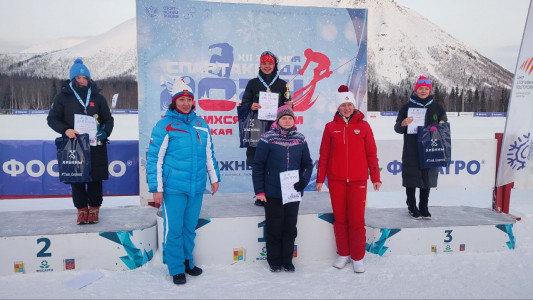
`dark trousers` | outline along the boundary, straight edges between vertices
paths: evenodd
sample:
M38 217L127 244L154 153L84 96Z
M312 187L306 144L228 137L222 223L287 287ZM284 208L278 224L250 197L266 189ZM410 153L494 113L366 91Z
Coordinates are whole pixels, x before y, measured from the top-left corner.
M292 263L292 259L294 250L294 243L297 236L297 228L296 228L299 206L300 202L293 202L283 205L282 200L278 198L267 198L267 201L264 207L265 208L266 228L266 237L267 259L269 265L275 266L279 266Z
M255 157L256 148L254 147L247 147L246 152L246 164L251 167L253 166L254 157Z
M72 195L74 206L77 208L84 208L89 206L94 207L100 207L102 203L103 199L103 193L102 180L88 183L71 183L72 191Z
M427 208L429 199L430 189L428 188L420 188L419 195L419 208ZM416 188L414 187L406 187L407 202L409 206L416 206L416 198L415 194L416 192Z

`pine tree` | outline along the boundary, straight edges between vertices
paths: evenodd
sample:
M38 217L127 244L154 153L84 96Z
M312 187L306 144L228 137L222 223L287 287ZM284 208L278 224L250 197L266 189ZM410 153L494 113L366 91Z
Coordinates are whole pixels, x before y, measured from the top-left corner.
M480 109L479 96L479 92L477 88L476 88L474 92L473 101L473 111L483 111Z
M481 112L486 112L487 110L487 105L486 101L485 90L483 89L481 93L480 102L480 106L479 108Z

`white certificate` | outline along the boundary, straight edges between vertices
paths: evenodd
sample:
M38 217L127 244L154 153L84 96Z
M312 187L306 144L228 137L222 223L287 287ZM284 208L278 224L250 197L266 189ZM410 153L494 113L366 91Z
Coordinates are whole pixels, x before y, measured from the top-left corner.
M97 127L96 120L94 117L85 115L75 114L74 117L74 130L78 131L81 134L85 134L85 133L89 134L90 145L92 146L96 146L97 144L97 137L96 139Z
M277 113L278 105L278 100L279 96L277 93L265 92L259 92L259 105L262 107L258 111L258 119L262 120L275 121Z
M409 107L407 116L409 117L413 117L413 122L409 124L407 130L407 134L417 134L418 130L418 126L424 126L425 122L425 117L427 109L425 108L410 108Z
M294 189L294 184L299 181L299 170L293 170L280 173L280 181L281 185L282 197L283 205L291 202L301 201L301 194Z

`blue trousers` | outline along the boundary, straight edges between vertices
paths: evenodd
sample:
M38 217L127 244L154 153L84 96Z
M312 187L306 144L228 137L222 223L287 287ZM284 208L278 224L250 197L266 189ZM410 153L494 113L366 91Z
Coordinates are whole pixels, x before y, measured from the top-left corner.
M167 266L170 274L172 276L185 272L184 260L189 260L190 269L194 268L193 258L194 240L196 235L195 230L197 226L203 198L203 193L198 193L193 196L189 196L183 193L177 194L173 194L163 193L162 213L164 221L163 242L163 249Z

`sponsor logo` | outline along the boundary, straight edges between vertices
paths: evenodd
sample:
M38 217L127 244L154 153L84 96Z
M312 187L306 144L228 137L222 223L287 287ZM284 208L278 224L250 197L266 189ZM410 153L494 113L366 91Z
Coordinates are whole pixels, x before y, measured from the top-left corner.
M9 174L12 178L22 174L26 171L27 175L36 178L41 177L46 172L53 177L58 177L59 173L56 171L58 162L57 160L51 160L45 166L45 163L39 160L30 160L25 165L21 162L15 159L10 159L2 164L2 170L5 174ZM133 161L129 160L125 162L118 160L114 160L109 163L108 170L110 175L114 177L122 177L126 172L127 166L133 166ZM64 161L63 164L74 164L79 163L76 161Z
M163 14L165 18L179 18L179 11L178 7L170 6L164 6L163 9Z
M145 7L145 12L148 16L153 18L154 17L157 15L158 9L156 7L152 6L149 6Z
M174 128L172 127L172 123L171 123L167 125L166 130L167 132L172 131L176 131L188 133L190 132L180 129Z
M460 160L451 160L449 167L439 167L439 174L444 175L453 174L458 175L465 170L469 175L475 175L479 173L483 164L485 164L485 161L481 161L473 160L467 162ZM395 160L388 163L387 166L387 171L395 175L401 174L402 170L402 164L399 160Z
M297 257L298 253L298 248L297 250L298 246L296 245L294 245L293 256L293 257Z
M459 249L459 251L465 251L465 244L460 244Z
M25 272L24 267L24 263L21 261L17 261L15 262L14 263L14 272L20 274L26 273Z
M64 262L64 269L67 270L74 270L75 268L75 259L65 259Z
M236 261L244 261L245 259L245 251L243 247L239 247L241 248L233 248L233 260Z
M528 57L530 58L525 59L521 64L519 68L523 71L528 75L530 75L533 71L533 57Z
M76 150L69 150L69 159L73 160L76 159Z
M431 245L431 252L433 253L437 253L437 246L435 245Z
M532 147L533 141L530 140L531 134L530 132L521 136L520 136L510 144L507 153L507 164L513 169L520 170L525 168L527 162L533 154Z
M39 268L41 269L37 269L36 272L52 272L53 270L50 265L49 265L47 260L43 260L40 265Z
M259 253L259 257L256 257L256 260L266 260L267 258L267 253L266 246L263 246L261 252Z
M443 251L443 252L452 253L453 251L450 245L451 244L447 244L444 250Z

